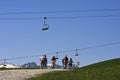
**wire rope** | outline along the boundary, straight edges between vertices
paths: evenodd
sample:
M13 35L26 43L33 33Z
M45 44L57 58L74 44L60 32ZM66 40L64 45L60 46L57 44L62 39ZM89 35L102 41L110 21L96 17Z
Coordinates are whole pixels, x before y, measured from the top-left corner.
M120 17L120 15L100 15L98 16L79 16L65 17L49 17L46 19L73 19L86 18L105 18L114 17L118 17L116 18ZM39 20L44 18L36 18L32 17L34 18L0 18L0 20Z
M68 10L54 11L35 11L21 12L12 12L0 13L0 15L9 15L7 14L12 15L10 14L14 15L12 14L18 14L16 15L21 14L34 14L47 13L67 13L80 12L99 12L112 11L120 11L120 9L82 9L80 10Z
M120 44L120 42L113 42L114 43L101 44L103 45L90 46L82 48L77 49L78 50L80 51L83 50L89 49L102 47L109 46L116 45ZM12 60L25 58L34 57L40 56L41 54L37 55L28 56L18 57L12 58L8 58L5 60ZM58 54L63 53L76 51L77 50L75 49L72 50L60 51L57 52ZM46 55L55 54L57 53L55 52L53 53L46 53ZM0 61L4 61L5 59L0 59Z

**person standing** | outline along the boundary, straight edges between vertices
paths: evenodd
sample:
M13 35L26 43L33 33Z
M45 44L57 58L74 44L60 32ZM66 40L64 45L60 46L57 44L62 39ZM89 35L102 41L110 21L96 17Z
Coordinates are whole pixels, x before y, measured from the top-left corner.
M43 69L45 65L45 61L44 63L45 58L44 55L41 55L40 58L40 62L41 60L40 64L40 68L42 68Z
M65 54L64 61L64 69L66 69L67 68L68 60L67 54L66 56Z
M69 68L71 71L73 62L72 58L70 58L69 63Z
M44 67L47 68L47 61L48 63L47 58L45 54L44 56L45 62L44 60L45 64Z
M54 55L51 60L52 64L52 69L55 68L56 59Z

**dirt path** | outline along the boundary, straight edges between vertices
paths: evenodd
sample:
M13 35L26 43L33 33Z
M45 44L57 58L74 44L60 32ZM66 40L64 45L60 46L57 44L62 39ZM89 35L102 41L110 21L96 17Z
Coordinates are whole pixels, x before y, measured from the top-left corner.
M35 76L35 74L40 74L49 72L54 71L60 71L64 69L21 69L19 70L1 70L0 73L0 80L25 80L25 78L29 78Z

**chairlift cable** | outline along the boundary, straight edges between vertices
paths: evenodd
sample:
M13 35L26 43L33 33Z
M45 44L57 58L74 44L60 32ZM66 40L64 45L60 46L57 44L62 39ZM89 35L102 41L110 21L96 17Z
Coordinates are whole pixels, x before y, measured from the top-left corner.
M111 43L100 45L87 47L82 48L78 49L77 50L85 50L88 49L96 48L108 46L116 45L120 44L120 42L115 42ZM26 56L20 57L10 58L0 59L0 61L4 61L5 59L8 60L21 59L23 58L36 57L41 55L34 55L32 56ZM59 53L63 53L67 52L76 51L76 50L76 49L72 50L70 50L58 52ZM46 53L47 55L52 54L57 54L55 53Z
M71 16L63 17L52 17L46 18L50 20L51 18L51 20L60 19L74 19L87 18L104 18L117 17L117 18L120 17L120 15L100 15L96 16L75 16L69 17ZM36 17L30 18L31 17L27 18L0 18L0 20L39 20L44 18L34 18Z
M22 12L10 12L0 13L0 15L9 15L7 14L12 15L25 14L34 14L47 13L71 13L76 12L74 13L79 12L99 12L112 11L120 11L120 9L112 9L108 8L110 9L88 9L74 10L69 10L55 11L36 11Z

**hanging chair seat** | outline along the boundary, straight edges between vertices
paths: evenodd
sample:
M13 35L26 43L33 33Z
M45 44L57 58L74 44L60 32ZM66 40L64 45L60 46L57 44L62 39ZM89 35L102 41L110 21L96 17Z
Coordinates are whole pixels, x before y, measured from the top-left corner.
M75 56L79 56L78 52L77 54L76 52Z
M43 30L48 30L48 27L44 28L41 29Z
M49 29L49 25L47 24L45 24L43 25L41 30L44 30L42 31L47 30Z

